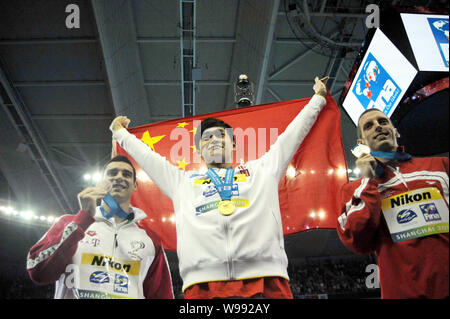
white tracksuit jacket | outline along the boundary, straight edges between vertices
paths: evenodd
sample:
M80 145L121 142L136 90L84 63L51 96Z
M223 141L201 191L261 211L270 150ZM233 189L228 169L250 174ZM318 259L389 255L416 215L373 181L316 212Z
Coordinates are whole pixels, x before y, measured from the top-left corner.
M234 187L232 199L236 205L236 210L232 215L222 216L216 207L220 197L207 175L192 171L187 172L180 170L125 129L118 130L114 135L119 144L140 165L153 181L173 202L175 214L177 237L177 246L180 274L183 280L183 291L190 286L202 282L236 280L272 276L277 276L289 279L287 272L287 256L284 249L284 242L278 195L278 185L295 153L315 122L326 101L323 97L315 95L278 138L268 152L258 159L245 164L249 174L243 174L241 170L235 168ZM225 174L226 169L216 170L222 178Z

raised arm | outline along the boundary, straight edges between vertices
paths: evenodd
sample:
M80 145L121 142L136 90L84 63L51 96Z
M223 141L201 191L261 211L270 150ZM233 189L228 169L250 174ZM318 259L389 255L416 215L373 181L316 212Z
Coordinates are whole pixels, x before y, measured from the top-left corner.
M176 190L184 176L184 172L180 170L159 154L155 152L144 143L126 130L130 122L128 118L124 116L119 116L114 119L110 127L113 134L113 137L119 144L139 165L149 176L152 180L161 190L164 194L171 198L177 193Z
M285 173L286 169L292 158L316 121L320 112L326 103L327 90L325 84L323 83L328 77L321 80L316 76L313 88L315 93L308 103L287 127L285 131L278 137L277 141L273 144L268 152L256 161L268 168L271 173L275 173L279 181Z

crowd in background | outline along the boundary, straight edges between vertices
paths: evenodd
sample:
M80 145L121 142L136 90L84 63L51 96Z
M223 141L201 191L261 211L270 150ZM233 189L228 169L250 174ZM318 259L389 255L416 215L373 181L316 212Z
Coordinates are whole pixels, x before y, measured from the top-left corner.
M368 264L376 264L376 259L370 255L365 257L349 258L320 258L300 260L291 260L288 268L288 272L290 277L290 284L294 298L303 298L325 294L329 299L340 295L365 298L368 293L379 293L379 289L369 288L366 285L366 278L369 274L365 272ZM15 264L11 262L2 261L0 264L2 270L0 273L0 299L50 299L54 297L54 284L43 286L35 285L29 278L25 268L25 261L21 264ZM182 281L179 275L177 264L172 262L170 265L172 276L175 298L184 298L181 291L182 285Z

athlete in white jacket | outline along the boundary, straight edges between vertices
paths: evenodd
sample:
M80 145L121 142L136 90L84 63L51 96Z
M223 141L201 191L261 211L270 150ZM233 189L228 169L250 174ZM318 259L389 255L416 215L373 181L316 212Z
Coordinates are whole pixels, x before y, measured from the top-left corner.
M138 222L148 216L143 211L130 205L131 194L137 187L135 171L129 159L124 156L115 156L106 166L103 180L110 183L109 193L122 211L117 216L103 201L101 206L96 206L96 202L105 197L106 193L105 187L88 187L78 194L80 210L76 215L63 215L38 242L31 248L27 257L27 269L31 279L38 284L48 284L56 282L55 299L100 299L125 298L174 299L170 274L164 251L159 239L153 231L141 227Z
M258 159L228 170L233 165L232 155L234 146L233 135L230 126L221 120L213 119L204 120L197 130L196 142L201 156L209 168L209 172L205 174L194 171L186 172L180 170L126 130L130 122L128 118L119 115L110 126L113 136L126 151L142 167L152 180L173 202L175 214L177 237L177 251L185 298L265 297L270 298L292 298L288 280L287 266L288 262L284 247L284 242L278 195L278 184L293 156L315 122L326 101L327 90L323 82L316 77L314 87L315 95L278 138L276 142L265 155ZM231 180L229 190L219 184Z

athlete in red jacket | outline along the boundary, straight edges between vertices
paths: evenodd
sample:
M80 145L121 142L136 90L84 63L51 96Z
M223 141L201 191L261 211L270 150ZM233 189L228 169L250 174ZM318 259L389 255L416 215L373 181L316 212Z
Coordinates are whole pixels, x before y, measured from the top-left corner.
M370 109L362 114L358 122L358 143L369 147L370 151L363 152L356 162L362 173L362 178L347 184L342 188L342 214L338 219L337 230L340 238L346 247L357 253L365 254L375 252L378 261L382 298L445 298L449 296L449 253L448 218L449 182L448 177L449 165L448 158L441 157L423 158L413 158L398 147L397 142L398 133L386 115L377 109Z
M88 187L79 194L80 211L75 215L63 215L30 250L27 259L27 269L32 280L38 284L48 284L56 281L55 299L81 298L85 299L126 298L155 298L174 299L170 274L164 251L159 239L151 230L141 228L138 222L147 217L144 212L130 205L131 194L137 187L135 170L130 161L124 156L116 156L105 166L104 181L110 183L108 206L105 204L107 192L101 187ZM105 198L101 206L96 207L96 201Z

